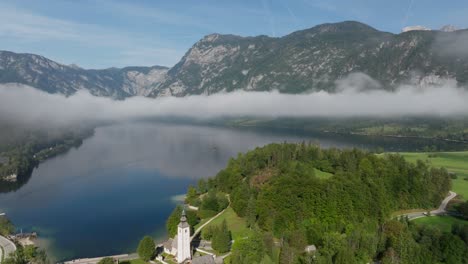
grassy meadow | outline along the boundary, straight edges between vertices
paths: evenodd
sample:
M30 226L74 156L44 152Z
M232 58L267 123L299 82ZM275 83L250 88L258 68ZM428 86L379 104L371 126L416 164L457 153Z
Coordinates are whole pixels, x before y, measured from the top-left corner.
M446 168L449 172L453 172L457 175L457 179L452 179L452 190L462 197L464 200L468 200L468 151L463 152L453 152L419 153L398 153L405 157L406 160L410 162L416 162L417 160L421 160L425 162L431 166L438 167L442 167Z
M231 207L228 207L223 214L222 214L211 222L206 227L205 225L204 229L211 225L218 226L219 226L225 219L227 224L229 230L230 230L232 235L232 239L236 240L241 238L246 237L250 234L251 230L247 227L246 220L238 216L237 215Z
M424 225L428 225L439 228L441 230L447 232L451 232L452 228L453 225L458 223L459 224L468 224L468 221L460 219L455 217L449 216L432 216L430 217L424 217L413 220L415 223Z

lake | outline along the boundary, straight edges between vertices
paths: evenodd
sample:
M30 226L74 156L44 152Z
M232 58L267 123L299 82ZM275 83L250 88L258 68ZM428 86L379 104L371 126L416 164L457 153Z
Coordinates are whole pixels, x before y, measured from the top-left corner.
M200 178L214 176L218 170L224 167L229 159L244 151L273 142L290 142L309 141L319 143L322 147L357 148L373 149L379 147L392 151L406 151L421 148L425 145L436 143L422 140L315 134L291 130L283 130L226 128L139 122L113 125L97 128L93 136L85 140L81 146L66 153L41 163L33 172L30 179L18 190L0 194L0 209L6 213L18 229L25 231L37 231L40 236L39 243L57 260L135 252L138 242L146 233L161 241L165 238L165 221L177 202L176 196L184 193L189 185L195 183ZM452 143L442 143L446 146Z

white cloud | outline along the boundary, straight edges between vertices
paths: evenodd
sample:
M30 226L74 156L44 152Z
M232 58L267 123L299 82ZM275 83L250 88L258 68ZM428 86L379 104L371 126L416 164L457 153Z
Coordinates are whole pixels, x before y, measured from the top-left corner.
M338 85L342 88L340 93L315 92L307 94L282 94L278 92L249 92L241 91L225 94L189 96L181 98L172 97L156 98L133 97L122 101L114 101L108 98L95 97L83 91L69 97L58 95L49 94L30 87L14 85L0 85L0 120L25 124L42 124L63 125L80 122L124 121L133 119L172 116L199 118L208 118L228 116L285 117L352 117L356 116L373 117L391 117L407 115L418 116L437 116L468 115L468 90L456 86L455 82L447 81L440 85L423 87L403 86L393 92L382 90L367 90L357 84L359 76L353 76L349 77L349 86L345 89L346 81L341 81ZM364 78L362 83L367 84L368 80Z

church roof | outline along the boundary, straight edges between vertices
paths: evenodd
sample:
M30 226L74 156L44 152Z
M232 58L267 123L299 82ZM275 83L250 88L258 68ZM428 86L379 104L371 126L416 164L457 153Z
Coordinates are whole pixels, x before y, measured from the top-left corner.
M172 249L173 240L174 239L170 238L168 240L163 243L163 247L170 250Z
M192 259L192 264L215 264L215 260L214 260L213 256L209 255L203 255L205 256L196 257Z

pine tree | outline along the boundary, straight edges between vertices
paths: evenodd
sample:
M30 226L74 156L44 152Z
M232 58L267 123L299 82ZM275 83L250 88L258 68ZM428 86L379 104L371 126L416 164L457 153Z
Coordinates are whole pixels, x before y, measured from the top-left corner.
M137 252L140 258L145 261L148 261L153 258L155 251L155 245L154 241L151 237L147 236L145 236L140 242L137 249Z
M166 228L168 233L170 237L174 237L177 233L177 225L179 224L182 210L182 208L181 206L177 206L168 218L166 222Z
M251 228L255 225L257 215L256 214L256 202L254 197L253 196L249 199L246 211L247 225L250 229Z
M220 253L224 253L229 251L230 249L231 240L231 236L230 232L227 227L227 223L225 219L217 230L219 232L217 232L213 235L212 244L213 249Z

